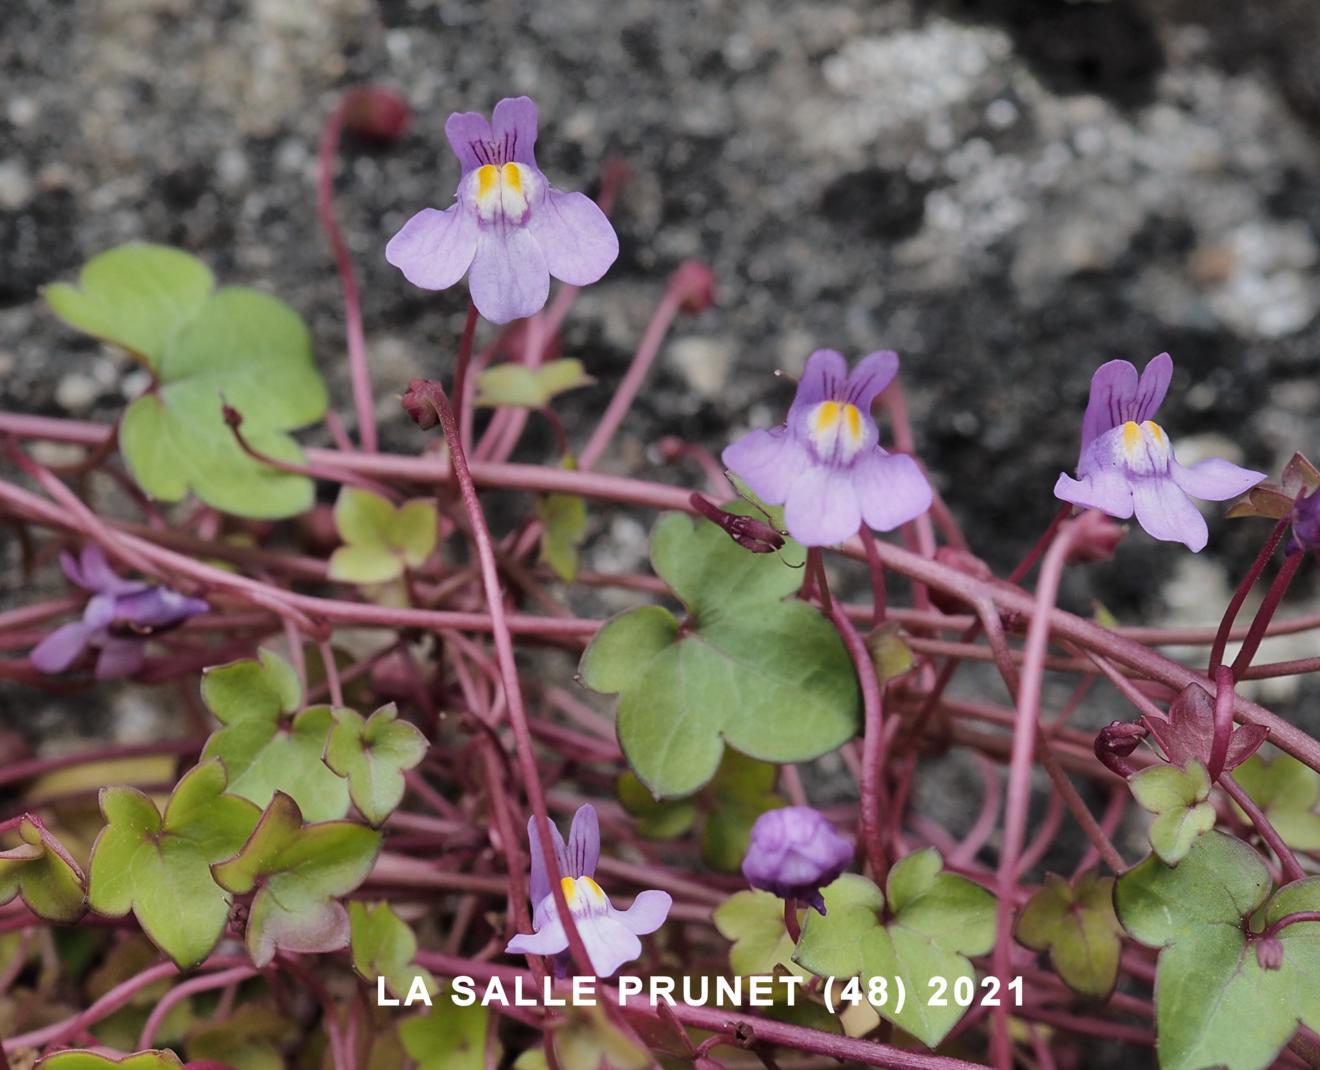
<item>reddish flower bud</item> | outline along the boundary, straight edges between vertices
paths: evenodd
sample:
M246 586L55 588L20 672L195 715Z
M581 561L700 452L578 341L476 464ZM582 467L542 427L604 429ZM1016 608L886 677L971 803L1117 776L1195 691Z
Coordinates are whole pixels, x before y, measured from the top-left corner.
M679 265L671 277L670 286L681 296L682 310L690 314L699 313L714 305L716 294L716 276L708 264L694 260L688 260Z
M411 110L403 98L396 92L379 86L367 85L349 90L344 99L343 110L345 127L360 139L379 144L390 144L404 135L411 121Z
M1289 553L1320 550L1320 490L1315 490L1298 499L1290 514L1292 528L1285 550Z
M721 509L698 493L693 493L690 498L693 507L704 516L725 530L736 543L754 553L769 553L778 551L784 544L784 536L768 522L757 518L733 513Z
M423 379L411 379L407 390L401 399L402 406L412 420L423 430L431 430L440 423L439 410L436 403L437 390L443 397L443 389L437 382Z
M1103 561L1111 558L1125 533L1124 527L1114 519L1098 512L1088 512L1079 517L1077 522L1085 525L1072 547L1067 559L1070 564Z
M1284 958L1284 947L1281 941L1276 936L1265 935L1256 942L1256 955L1258 964L1261 969L1274 972L1282 967Z
M1115 721L1101 730L1095 738L1094 751L1097 758L1111 771L1126 778L1139 769L1138 763L1127 760L1148 734L1148 730L1142 723Z

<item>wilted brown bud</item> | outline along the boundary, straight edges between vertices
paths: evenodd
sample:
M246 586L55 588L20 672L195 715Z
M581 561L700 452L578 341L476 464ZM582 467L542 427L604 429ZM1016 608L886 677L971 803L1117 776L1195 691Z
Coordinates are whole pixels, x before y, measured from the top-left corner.
M1094 752L1097 758L1111 771L1126 778L1138 770L1138 764L1127 760L1148 734L1148 729L1139 722L1116 721L1100 730L1095 739Z

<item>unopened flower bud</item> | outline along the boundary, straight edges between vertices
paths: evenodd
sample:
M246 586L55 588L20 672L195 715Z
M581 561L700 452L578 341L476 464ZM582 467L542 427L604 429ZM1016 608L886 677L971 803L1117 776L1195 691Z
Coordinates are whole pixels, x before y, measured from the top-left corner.
M435 401L436 391L443 393L442 388L434 381L422 379L411 379L407 390L401 399L402 406L411 419L423 430L431 430L440 423L439 412Z
M1138 770L1138 763L1127 760L1148 734L1148 729L1139 722L1116 721L1100 730L1095 739L1094 752L1097 758L1111 771L1125 778Z
M1276 971L1282 967L1284 958L1284 946L1278 937L1270 935L1265 935L1256 942L1256 955L1258 964L1261 969L1269 971Z
M1098 512L1089 512L1078 518L1077 523L1085 525L1073 543L1067 558L1069 563L1079 563L1105 561L1111 558L1125 534L1125 528L1114 519Z
M1291 513L1292 528L1286 547L1286 552L1290 554L1299 552L1320 550L1320 488L1297 500Z
M725 530L736 543L754 553L772 553L784 546L784 535L764 520L722 510L700 494L692 493L690 500L694 508L705 517Z
M854 849L852 842L839 834L822 814L810 807L792 806L766 812L759 817L752 828L749 845L742 866L744 876L753 888L768 891L783 898L802 900L825 915L825 903L820 889L834 882L852 860Z
M398 93L380 86L366 85L351 89L344 98L343 109L345 127L358 137L377 144L388 144L395 141L405 133L411 121L411 111L407 103Z
M682 310L690 314L696 314L706 310L714 304L715 298L716 279L713 270L705 263L694 260L688 260L679 265L671 277L670 284L680 295Z

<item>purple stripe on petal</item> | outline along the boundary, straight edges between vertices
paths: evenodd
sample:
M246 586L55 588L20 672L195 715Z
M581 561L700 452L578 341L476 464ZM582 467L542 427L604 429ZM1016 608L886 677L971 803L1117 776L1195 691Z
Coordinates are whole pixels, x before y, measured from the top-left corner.
M1199 552L1208 542L1208 531L1205 520L1186 493L1170 478L1153 477L1135 480L1132 485L1133 504L1137 521L1148 534L1157 539L1182 543L1194 552Z
M1167 351L1150 360L1141 374L1135 397L1124 419L1140 423L1153 418L1165 398L1172 377L1173 363Z
M493 140L492 129L485 116L477 112L451 113L445 124L445 133L451 147L460 161L463 175L487 163L496 163L491 157L489 146Z
M53 674L62 672L76 661L86 646L89 630L81 620L64 624L45 637L30 654L31 663L42 673Z
M899 365L899 357L894 351L879 351L866 356L853 368L848 378L846 389L847 400L859 408L863 414L869 414L874 399L891 383L897 373Z
M549 291L549 273L542 247L525 227L513 226L480 231L476 252L469 271L469 287L472 299L481 315L492 323L503 324L535 314L544 307Z
M795 482L810 465L810 456L807 448L795 439L785 426L770 430L756 429L725 448L722 454L722 463L733 473L745 482L752 491L767 504L783 504Z
M499 162L516 162L536 167L534 151L538 130L537 105L526 95L514 98L505 98L498 102L493 110L491 125L494 143L500 156Z
M1138 394L1138 376L1135 366L1126 360L1114 360L1101 365L1093 375L1088 405L1083 420L1081 452L1084 454L1091 441L1130 418L1124 415Z
M654 932L664 924L672 905L672 897L666 892L659 890L646 890L639 893L632 904L625 911L613 910L613 915L628 929L633 933L640 936Z
M792 537L805 546L826 546L838 544L856 534L861 526L861 514L857 492L853 484L851 470L811 465L793 484L785 504L785 525Z
M528 217L527 226L542 248L550 275L570 285L585 286L598 281L614 262L619 250L617 236L607 217L595 202L582 193L568 193L551 188L540 203L533 207Z
M99 680L107 680L131 676L140 670L145 662L145 652L146 644L144 640L112 637L105 640L96 664L95 677Z
M565 853L565 876L573 877L594 876L600 853L600 834L598 816L594 806L588 803L579 807L574 816Z
M853 477L863 518L869 527L878 531L887 532L925 512L931 505L932 492L927 479L914 459L906 455L890 455L877 448L856 460Z
M1170 464L1170 473L1172 478L1182 490L1196 498L1213 501L1224 501L1239 496L1264 479L1266 474L1243 468L1221 458L1210 458L1190 467L1184 467L1175 460Z
M443 212L432 208L423 209L410 218L387 244L385 254L387 261L400 270L412 284L424 289L441 290L457 283L472 264L477 249L479 228L475 214L461 201Z
M1132 493L1128 483L1118 472L1103 470L1078 480L1061 473L1053 490L1057 498L1083 508L1095 508L1114 518L1126 519L1132 516L1133 510Z
M848 365L842 354L833 350L819 350L812 353L806 363L790 413L816 404L824 400L840 400L844 399L848 375Z

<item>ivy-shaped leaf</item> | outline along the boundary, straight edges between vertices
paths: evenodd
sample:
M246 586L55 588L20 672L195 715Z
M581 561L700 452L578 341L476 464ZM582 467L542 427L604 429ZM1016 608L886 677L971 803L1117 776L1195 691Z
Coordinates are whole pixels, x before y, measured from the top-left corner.
M119 918L132 911L151 940L184 969L198 964L211 952L223 933L232 899L213 879L210 864L231 857L250 836L262 812L251 801L225 792L226 772L219 760L200 763L178 782L162 815L150 797L131 787L104 788L99 803L107 824L94 845L90 868L90 905L99 914Z
M335 723L327 744L325 759L330 769L347 780L352 801L371 825L379 827L401 802L405 789L404 771L416 767L425 756L429 744L422 732L409 722L397 720L397 708L391 703L377 710L366 720L349 708L334 710Z
M618 693L618 736L630 766L656 797L681 797L697 790L714 776L726 743L745 754L769 762L807 761L835 748L856 733L859 715L858 687L851 662L834 627L806 602L784 599L801 587L802 570L789 567L777 554L749 554L713 523L671 513L658 520L651 539L652 566L686 605L689 617L681 623L665 608L654 606L629 611L609 620L583 655L580 670L585 685L601 693ZM782 553L801 560L801 548L790 542ZM726 507L734 511L751 511L753 507L741 501Z
M536 515L543 528L541 543L540 559L550 567L561 580L570 583L576 579L579 563L579 549L586 535L588 520L586 502L580 496L554 493L538 497L535 507Z
M202 682L202 698L224 727L211 736L201 757L222 759L229 774L229 791L265 808L278 790L292 797L309 821L325 821L345 817L349 807L349 784L322 761L336 717L329 706L309 707L285 723L285 716L298 708L302 697L296 674L285 660L267 650L260 651L260 661L246 660L206 670Z
M16 828L17 845L0 851L0 906L18 897L39 917L56 923L70 923L80 918L86 907L83 873L68 851L49 833L37 818L25 814Z
M117 1058L112 1058L92 1051L82 1050L66 1050L44 1058L37 1063L35 1070L181 1070L183 1064L172 1050L158 1050L144 1051Z
M563 1070L644 1070L656 1064L651 1055L637 1047L612 1024L599 1006L577 1010L569 1009L561 1023L548 1035L554 1047L556 1065ZM515 1070L549 1070L550 1065L543 1050L536 1047L523 1052L513 1064ZM423 1070L443 1070L437 1063Z
M1029 899L1018 917L1016 935L1021 943L1035 951L1048 951L1052 965L1067 985L1079 993L1098 998L1106 998L1116 984L1121 948L1122 929L1113 907L1114 879L1089 870L1072 885L1056 874L1047 874L1044 885Z
M190 1032L185 1042L188 1059L221 1064L239 1070L285 1070L284 1049L298 1037L297 1022L267 1006L255 1003L247 1003L238 1007L232 1015L218 1020L207 1020Z
M419 977L428 995L434 996L439 988L428 970L413 965L418 944L411 928L385 902L369 904L354 900L348 906L351 933L350 948L354 968L361 977L374 984L378 977L383 977L390 992L399 1000L406 1000Z
M728 957L733 974L743 976L773 975L779 966L792 975L805 977L810 975L793 960L795 945L784 924L784 901L771 893L758 890L736 892L717 907L713 915L714 924L721 935L733 943ZM806 911L799 910L799 920Z
M208 505L242 516L277 518L301 513L313 503L311 480L267 465L244 452L224 418L224 404L242 414L242 434L254 450L286 463L301 464L304 455L287 432L320 420L327 406L327 390L313 363L311 337L300 317L281 300L242 286L213 290L213 279L207 267L185 253L157 245L130 244L99 255L83 268L77 287L59 284L47 288L46 297L53 311L69 325L130 351L152 370L157 386L128 405L120 424L119 443L136 481L150 495L164 501L180 501L191 489Z
M661 840L675 839L687 833L699 816L699 809L695 797L675 800L657 800L633 772L625 770L616 781L616 795L623 809L636 820L637 831L644 837Z
M477 377L475 405L488 407L505 406L533 409L543 408L559 394L592 384L595 380L586 373L581 360L565 358L548 361L534 368L518 363L503 363L485 369Z
M347 912L337 898L355 890L368 876L381 847L381 834L355 822L335 821L305 825L297 803L289 795L277 792L247 842L235 858L211 866L216 882L237 896L256 892L249 911L245 937L249 954L256 967L266 966L278 950L307 953L334 951L349 945L351 931Z
M1290 755L1281 752L1270 763L1255 755L1238 767L1234 774L1235 781L1262 809L1276 830L1289 846L1302 851L1320 851L1320 815L1314 811L1320 799L1320 774Z
M434 551L438 537L438 515L435 503L429 500L417 499L396 506L383 497L357 487L345 486L339 495L334 512L337 531L345 544L334 551L329 562L330 579L357 584L380 584L399 578L405 570L419 568Z
M1266 903L1271 887L1269 872L1257 853L1240 841L1216 830L1198 839L1176 868L1169 868L1152 855L1118 880L1115 901L1119 918L1132 938L1160 950L1155 988L1158 1055L1162 1070L1202 1070L1211 1066L1233 1070L1262 1070L1271 1064L1301 1023L1320 1029L1320 922L1290 923L1276 934L1283 953L1279 969L1263 969L1257 955L1260 931L1292 913L1320 910L1320 878L1301 879L1281 889Z
M1205 767L1192 759L1184 767L1160 765L1149 767L1131 776L1128 782L1134 797L1139 805L1156 816L1149 829L1149 839L1157 855L1169 865L1176 865L1186 854L1195 840L1215 825L1215 811L1209 800L1211 782Z
M401 1022L398 1029L400 1039L408 1055L417 1062L419 1070L484 1070L487 1065L487 1038L490 1026L490 1010L479 1005L459 1006L454 1004L446 987L435 996L433 1006L424 1013Z
M947 984L949 993L961 977L975 984L975 972L967 956L987 953L995 940L995 900L987 890L967 879L943 872L940 853L930 848L908 855L891 869L887 881L889 921L885 922L886 893L865 877L846 873L823 891L828 913L822 916L809 911L794 960L819 976L886 978L891 989L901 976L907 993L902 1012L896 1014L897 1000L892 996L876 1009L881 1015L932 1048L939 1044L966 1011L945 993L946 1006L931 1005L936 977Z

